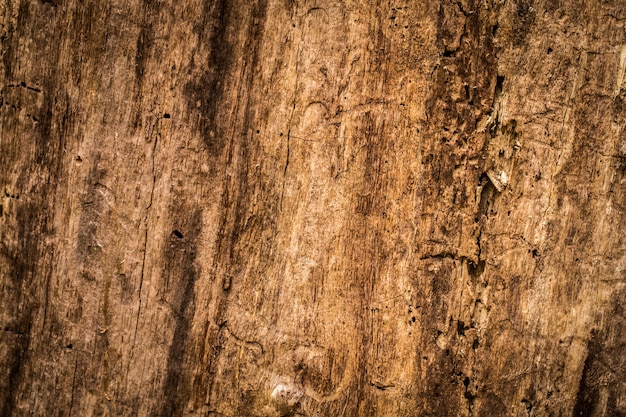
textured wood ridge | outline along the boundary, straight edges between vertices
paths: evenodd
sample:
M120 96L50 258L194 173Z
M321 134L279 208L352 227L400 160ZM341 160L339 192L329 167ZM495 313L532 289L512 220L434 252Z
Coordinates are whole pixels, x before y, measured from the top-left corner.
M445 0L429 1L163 0L1 0L0 17L0 416L626 416L626 3L622 0Z

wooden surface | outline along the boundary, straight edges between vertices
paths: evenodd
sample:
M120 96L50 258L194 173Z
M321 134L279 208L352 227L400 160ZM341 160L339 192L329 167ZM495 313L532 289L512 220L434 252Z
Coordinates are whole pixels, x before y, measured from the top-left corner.
M139 1L1 0L0 11L0 416L626 416L626 215L626 4L623 0L299 1L291 0Z

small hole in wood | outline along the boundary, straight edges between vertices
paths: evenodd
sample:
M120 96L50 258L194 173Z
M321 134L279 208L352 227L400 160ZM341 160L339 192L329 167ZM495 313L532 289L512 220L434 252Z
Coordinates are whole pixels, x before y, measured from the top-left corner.
M498 95L502 93L504 81L505 81L505 76L501 76L499 74L496 78L496 84L495 91L495 95Z
M179 239L182 239L183 238L183 234L179 231L178 230L174 230L172 233L173 236Z
M171 117L169 113L164 113L163 118L165 119L169 119Z

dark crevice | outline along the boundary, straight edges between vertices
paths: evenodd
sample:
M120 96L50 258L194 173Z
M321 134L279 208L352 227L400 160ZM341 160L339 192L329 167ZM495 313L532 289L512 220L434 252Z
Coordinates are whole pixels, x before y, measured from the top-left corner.
M464 398L468 401L468 411L470 412L470 416L472 414L472 410L474 405L474 402L476 398L476 396L471 393L467 390L466 391L464 394Z
M457 323L457 328L456 330L458 335L461 336L465 336L465 331L469 329L469 327L466 327L464 322L460 320L458 320Z
M496 136L500 124L499 117L497 112L498 110L497 105L499 101L503 91L503 87L506 76L498 75L496 77L496 83L494 89L492 106L491 107L491 112L492 122L488 128L492 138Z
M505 76L498 75L496 78L496 84L494 94L495 97L499 97L502 93L503 89L503 85L505 80Z
M451 50L449 49L445 49L443 53L443 57L453 57L459 50L459 48L456 48Z
M283 171L283 176L287 176L286 175L288 169L290 154L290 143L291 131L289 128L287 135L286 157L285 165ZM295 105L294 103L294 107L295 109Z
M370 382L370 385L375 388L379 390L384 391L390 388L394 388L396 386L392 384L388 384L388 385L372 382Z
M467 12L464 8L461 2L459 1L453 3L459 8L459 10L464 16L466 18L468 17L470 13L474 13L472 12Z
M497 76L496 77L496 85L493 92L493 100L494 108L496 103L502 94L502 91L504 87L504 79L505 79L504 75L499 75Z
M488 176L487 173L483 173L480 178L479 183L482 188L480 191L480 198L479 202L477 222L480 221L483 216L487 218L493 213L494 204L499 193L495 185L491 181Z
M443 252L435 254L430 254L422 255L419 260L438 259L449 259L458 260L459 258L460 257L456 254L451 252Z
M475 338L472 344L472 348L474 351L478 349L480 346L480 342L478 338Z
M18 84L10 84L6 85L6 87L11 88L24 88L28 90L32 91L36 93L42 93L42 91L40 88L28 85L25 81L23 81Z
M472 261L468 261L468 272L471 277L476 278L482 275L485 269L485 261L480 259L481 252L480 243L481 236L479 235L477 239L478 252L478 256L479 260L476 264Z
M531 402L527 399L522 399L521 402L524 406L527 416L531 416L532 414L533 407Z

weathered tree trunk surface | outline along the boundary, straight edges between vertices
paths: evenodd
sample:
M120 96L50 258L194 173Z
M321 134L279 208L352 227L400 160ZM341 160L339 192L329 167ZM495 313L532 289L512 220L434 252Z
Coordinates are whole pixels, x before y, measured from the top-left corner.
M622 0L440 0L436 1L154 0L1 0L0 5L0 240L0 416L626 416L626 3Z

